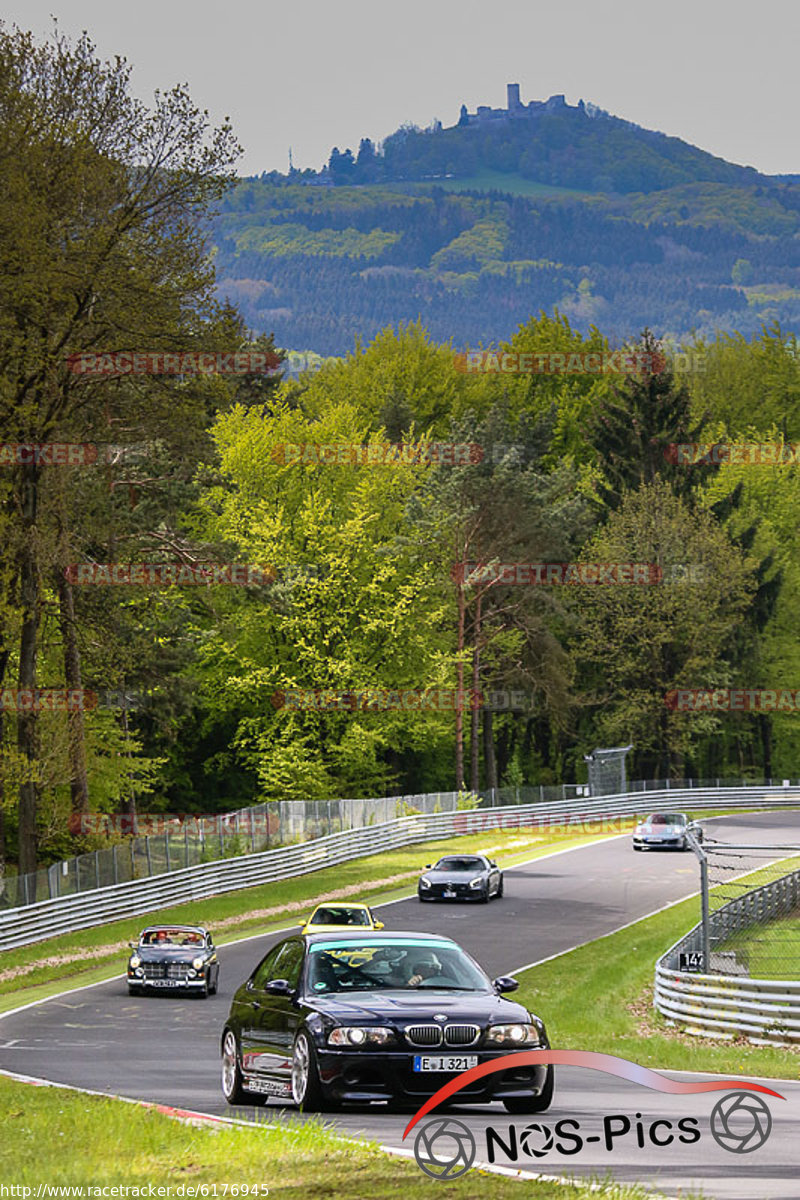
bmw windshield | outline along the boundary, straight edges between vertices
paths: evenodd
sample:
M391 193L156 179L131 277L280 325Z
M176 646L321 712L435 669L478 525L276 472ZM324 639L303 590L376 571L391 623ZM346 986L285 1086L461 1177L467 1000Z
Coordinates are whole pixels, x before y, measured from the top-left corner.
M455 943L408 938L383 942L349 941L345 939L332 939L310 945L307 978L307 989L318 996L366 991L437 990L468 992L487 992L491 987L489 979Z

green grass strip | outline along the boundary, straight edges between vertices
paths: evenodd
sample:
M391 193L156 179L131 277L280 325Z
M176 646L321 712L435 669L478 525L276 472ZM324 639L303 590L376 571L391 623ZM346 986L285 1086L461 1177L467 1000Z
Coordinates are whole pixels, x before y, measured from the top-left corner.
M0 1075L0 1110L3 1114L3 1184L32 1188L32 1197L40 1184L55 1186L144 1188L140 1195L148 1196L148 1186L170 1188L162 1197L229 1200L232 1196L280 1197L284 1200L394 1200L399 1193L406 1200L429 1200L434 1189L454 1200L517 1200L524 1196L539 1200L581 1200L598 1195L608 1200L646 1200L648 1194L640 1187L615 1187L589 1193L585 1187L511 1178L473 1169L457 1180L436 1183L413 1162L387 1155L371 1142L355 1142L333 1134L320 1120L251 1126L187 1125L146 1107L61 1089L29 1086ZM91 1193L83 1192L83 1200L92 1200Z

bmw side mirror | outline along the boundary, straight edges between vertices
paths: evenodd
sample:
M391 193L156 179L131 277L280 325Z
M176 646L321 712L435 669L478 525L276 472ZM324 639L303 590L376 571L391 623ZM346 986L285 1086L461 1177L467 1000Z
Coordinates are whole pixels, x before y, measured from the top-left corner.
M493 986L498 993L507 993L515 990L519 987L519 983L516 978L509 976L503 976L496 978L493 982Z
M294 990L288 981L284 979L276 979L268 981L265 988L266 993L281 996L293 996Z

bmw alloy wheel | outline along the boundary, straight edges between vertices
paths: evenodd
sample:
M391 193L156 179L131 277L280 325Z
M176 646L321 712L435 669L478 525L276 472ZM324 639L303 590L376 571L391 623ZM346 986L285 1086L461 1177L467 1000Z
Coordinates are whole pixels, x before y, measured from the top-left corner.
M232 1031L228 1030L225 1036L223 1044L222 1067L222 1091L229 1104L241 1104L244 1098L237 1058L236 1040Z
M315 1052L309 1033L302 1029L298 1034L294 1046L292 1058L291 1083L292 1096L295 1103L303 1112L320 1112L336 1105L324 1095L320 1081Z
M291 1080L293 1099L298 1106L302 1105L307 1095L310 1066L310 1056L308 1043L305 1037L298 1037L293 1053Z

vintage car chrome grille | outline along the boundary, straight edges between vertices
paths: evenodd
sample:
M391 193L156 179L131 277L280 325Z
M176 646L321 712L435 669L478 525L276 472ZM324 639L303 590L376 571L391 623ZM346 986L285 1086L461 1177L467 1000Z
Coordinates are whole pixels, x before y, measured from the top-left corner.
M412 1045L424 1047L437 1046L441 1044L442 1038L442 1032L440 1026L431 1024L432 1025L415 1025L406 1027L405 1032L406 1038Z
M185 963L157 963L143 962L144 979L177 979L184 980L188 978L189 965Z
M478 1040L481 1031L479 1026L474 1024L450 1024L445 1027L444 1034L445 1042L449 1045L466 1046L474 1044Z

